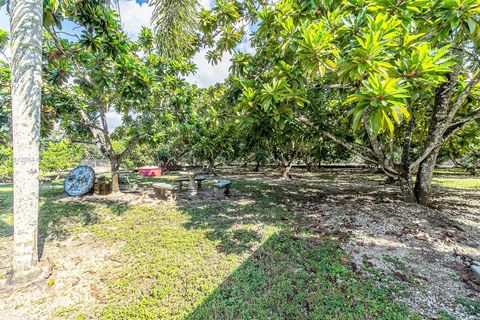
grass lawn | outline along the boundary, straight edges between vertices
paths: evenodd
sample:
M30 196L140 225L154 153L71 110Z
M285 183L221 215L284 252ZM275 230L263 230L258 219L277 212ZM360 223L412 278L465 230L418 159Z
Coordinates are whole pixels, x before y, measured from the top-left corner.
M103 292L101 299L106 302L105 306L78 316L88 318L92 311L101 319L331 319L353 319L360 317L391 319L409 319L409 313L406 307L391 302L390 298L393 288L379 288L370 280L360 277L350 268L349 259L338 248L334 241L323 239L306 232L297 233L287 222L283 225L277 223L282 215L289 214L271 206L271 202L264 199L260 203L244 204L223 204L210 207L166 206L162 208L134 207L92 225L88 229L106 240L125 241L121 254L115 258L123 266L105 270L108 289Z
M435 177L434 176L432 183L439 186L449 188L461 189L480 190L480 179L478 178L460 178L462 179L457 178Z
M337 241L320 235L301 223L301 214L284 205L285 197L264 181L236 181L234 188L246 196L232 201L187 201L170 204L164 203L160 206L111 204L94 202L59 201L60 185L42 192L40 230L42 237L58 241L81 232L92 234L101 242L121 243L120 250L113 258L114 262L101 272L105 287L98 293L98 304L57 309L52 318L95 319L341 319L421 319L410 313L407 306L392 301L392 296L402 294L395 285L378 286L368 275L372 270L365 268L357 270L349 256L340 249ZM4 199L0 211L0 236L11 237L12 224L11 203L11 185L0 185L0 197ZM478 188L478 181L464 182L469 179L436 179L436 183L450 187L461 182L464 188ZM140 181L147 183L155 180L149 179ZM171 181L174 176L162 178ZM292 194L291 198L294 202L296 195Z

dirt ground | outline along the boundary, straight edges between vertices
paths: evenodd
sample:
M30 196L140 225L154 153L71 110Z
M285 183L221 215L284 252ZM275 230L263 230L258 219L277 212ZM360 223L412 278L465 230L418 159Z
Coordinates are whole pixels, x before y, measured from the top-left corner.
M48 279L36 282L28 286L11 288L0 292L0 319L29 319L48 319L52 318L67 319L63 314L56 311L61 310L67 311L82 305L92 305L97 303L97 292L101 289L103 281L101 277L101 271L104 267L116 263L112 258L119 245L118 243L103 243L88 234L76 234L65 240L47 242L44 249L45 254L41 258L41 265L51 270ZM5 240L0 241L0 252L1 266L3 273L8 270L8 262L11 258L11 251L12 243L11 239Z
M304 211L303 221L323 234L337 236L343 243L343 247L352 257L352 266L361 272L361 266L370 266L380 271L375 277L378 283L393 281L407 290L395 298L399 301L405 302L411 310L427 318L437 319L439 310L443 310L459 319L478 319L479 315L469 315L460 301L464 299L480 302L480 280L473 275L470 268L472 261L480 259L480 191L453 189L437 189L431 207L427 207L403 202L398 196L396 187L385 185L378 181L364 181L360 184L357 176L352 180L343 175L336 183L309 190L318 197L300 204L295 210ZM308 178L294 182L300 187L305 182L304 188L311 188Z
M338 239L342 244L342 248L351 255L351 267L363 276L374 278L378 285L394 285L403 288L394 298L398 301L405 302L412 311L428 319L438 319L438 311L443 310L459 319L478 319L478 315L469 314L463 300L480 302L480 279L475 278L470 267L474 260L480 261L480 191L461 189L436 188L432 206L426 207L403 202L398 195L398 187L383 184L382 178L363 171L328 170L317 173L293 172L293 180L279 180L273 172L256 173L238 171L233 175L231 170L222 174L234 180L233 195L225 201L236 201L274 194L281 196L275 204L295 213L295 224L300 228L309 228L322 235ZM0 319L25 319L68 318L68 310L99 302L95 293L102 289L101 271L107 263L110 267L116 263L111 257L121 247L121 243L104 243L86 233L74 234L66 239L46 241L41 263L53 269L49 279L27 288L0 292ZM119 196L87 196L73 201L92 203L115 203L157 206L165 203L153 197L152 191L146 186L141 193L123 194ZM11 254L11 238L0 238L0 272L8 271ZM194 196L185 195L178 197L177 202L200 202L208 204L213 198L213 192L207 189ZM263 184L263 188L249 190L248 185ZM72 199L60 195L55 201L72 201ZM235 189L235 182L244 184L240 191ZM375 273L367 272L364 267L376 269Z

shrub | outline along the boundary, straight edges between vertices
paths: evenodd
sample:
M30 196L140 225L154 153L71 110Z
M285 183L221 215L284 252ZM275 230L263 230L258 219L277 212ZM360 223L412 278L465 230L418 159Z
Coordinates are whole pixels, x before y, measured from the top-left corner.
M77 166L83 155L83 150L80 146L72 144L67 139L63 139L58 142L48 142L41 150L40 166L40 170L44 172L55 172L71 168Z
M0 180L8 180L12 178L13 176L13 151L11 147L10 146L0 145Z

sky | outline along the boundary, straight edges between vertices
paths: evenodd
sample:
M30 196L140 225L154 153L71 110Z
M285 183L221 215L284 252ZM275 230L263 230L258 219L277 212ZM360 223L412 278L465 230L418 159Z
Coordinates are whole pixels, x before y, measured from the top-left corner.
M193 61L197 66L197 72L187 77L188 81L202 87L207 87L223 81L227 76L229 72L231 55L226 53L221 61L216 65L211 65L206 59L206 49L202 49L194 56ZM128 34L131 39L136 39L138 34L143 26L152 27L150 22L153 8L148 5L147 0L120 0L120 11L122 24L124 29ZM9 17L4 6L0 11L0 28L9 31ZM112 111L108 116L109 120L109 127L114 128L121 124L121 117ZM75 33L74 24L67 21L63 27L63 31L71 33ZM241 44L239 49L248 52L253 51L249 44L246 40ZM211 8L211 0L199 0L200 4L207 9ZM8 57L10 53L7 47L6 53Z
M131 39L136 39L138 34L143 26L151 27L150 21L153 10L154 9L147 4L147 0L120 0L120 10L123 27ZM207 50L203 49L194 56L194 62L197 66L197 70L196 74L190 75L187 79L189 82L194 83L202 87L207 87L223 81L228 75L229 71L231 54L225 54L221 62L216 65L209 64L205 57ZM6 8L4 6L0 11L0 28L9 31L9 17L6 12ZM63 27L63 31L75 33L73 23L66 22ZM211 6L211 0L199 0L200 4L208 10ZM249 50L245 42L242 46ZM7 50L7 55L10 55Z

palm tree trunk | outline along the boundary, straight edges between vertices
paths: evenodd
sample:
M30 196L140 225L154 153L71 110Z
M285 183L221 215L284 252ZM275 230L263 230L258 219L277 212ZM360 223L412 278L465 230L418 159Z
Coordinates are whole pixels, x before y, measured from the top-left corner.
M37 278L42 270L38 266L37 239L39 203L39 162L41 98L42 80L41 73L42 69L42 34L43 0L10 0L11 20L11 41L13 57L11 61L11 95L14 162L14 232L13 269L11 275L11 283L21 283Z

